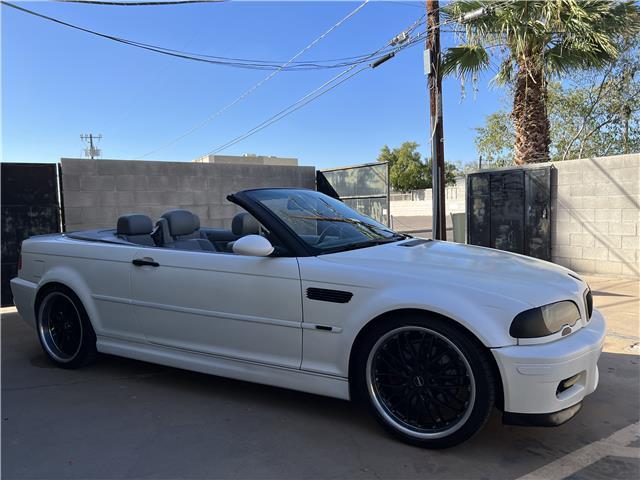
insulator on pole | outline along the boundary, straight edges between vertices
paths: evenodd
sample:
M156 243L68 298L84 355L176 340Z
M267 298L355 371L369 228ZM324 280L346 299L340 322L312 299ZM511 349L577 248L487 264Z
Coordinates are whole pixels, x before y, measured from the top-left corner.
M472 21L484 16L489 13L489 9L485 7L480 8L467 13L461 16L460 21L460 23L464 23Z

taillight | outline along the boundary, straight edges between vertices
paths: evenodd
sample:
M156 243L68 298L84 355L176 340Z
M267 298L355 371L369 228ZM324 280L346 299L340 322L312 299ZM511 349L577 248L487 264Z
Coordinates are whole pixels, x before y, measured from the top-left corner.
M17 265L18 271L21 271L22 269L22 256L20 252L18 259L18 261Z

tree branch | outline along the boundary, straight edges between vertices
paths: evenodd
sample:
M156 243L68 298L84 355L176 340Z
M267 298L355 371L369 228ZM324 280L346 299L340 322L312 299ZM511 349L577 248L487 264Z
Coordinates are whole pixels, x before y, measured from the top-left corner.
M566 159L571 149L576 141L580 136L584 130L589 119L601 99L605 84L608 77L611 73L613 69L613 64L611 64L608 70L604 74L599 86L597 94L595 99L592 103L587 113L583 117L581 126L572 138L565 149L562 158L563 162ZM580 153L583 149L581 145Z

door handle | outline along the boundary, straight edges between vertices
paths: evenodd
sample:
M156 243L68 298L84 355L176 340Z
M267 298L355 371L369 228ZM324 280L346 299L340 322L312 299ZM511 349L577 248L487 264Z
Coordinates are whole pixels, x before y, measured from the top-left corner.
M160 266L158 262L156 262L151 259L134 259L133 261L132 259L132 264L136 266L147 266L158 267Z

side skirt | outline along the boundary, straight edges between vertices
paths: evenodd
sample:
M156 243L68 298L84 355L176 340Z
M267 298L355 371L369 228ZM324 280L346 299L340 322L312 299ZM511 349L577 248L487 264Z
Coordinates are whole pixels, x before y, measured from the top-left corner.
M349 400L349 384L346 378L326 375L294 369L266 365L258 363L199 353L168 347L135 342L101 336L97 337L97 350L100 352L202 373L290 389L315 394Z

